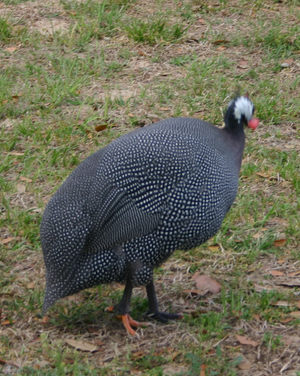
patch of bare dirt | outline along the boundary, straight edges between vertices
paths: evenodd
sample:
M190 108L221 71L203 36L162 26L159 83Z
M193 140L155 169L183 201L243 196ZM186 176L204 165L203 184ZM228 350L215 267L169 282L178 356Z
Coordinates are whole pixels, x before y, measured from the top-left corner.
M271 325L266 322L247 321L241 320L235 328L235 332L243 331L246 337L257 342L257 346L243 345L236 340L236 336L230 336L224 340L223 347L236 352L234 358L241 355L243 359L246 359L246 368L240 367L240 375L250 374L256 376L275 375L286 374L287 371L296 372L300 366L300 351L299 346L300 342L300 331L296 331L295 338L288 344L284 343L287 338L295 333L295 329L287 327L283 325ZM273 337L279 336L282 342L274 352L269 341L269 348L265 333L272 333Z
M265 256L258 261L257 268L248 273L247 280L253 282L256 290L260 292L264 290L269 291L274 290L285 293L294 294L295 299L299 296L299 292L297 291L300 287L300 261L289 261L289 251L287 248L287 255L283 256L279 259L274 256L269 258ZM283 245L284 248L288 247Z
M300 128L296 123L284 122L279 125L268 125L267 131L269 135L268 134L267 142L268 148L272 148L281 151L295 151L300 152ZM259 137L263 142L263 137L266 132L266 127L258 127L256 131Z
M15 5L2 5L0 8L0 15L15 20L18 24L27 26L31 30L37 31L44 35L52 34L55 32L66 32L70 24L68 19L64 17L64 11L60 4L59 0L50 0L41 4L40 2L33 2L29 1Z
M69 23L66 20L54 18L52 19L44 19L36 21L34 25L32 25L32 28L37 30L39 32L44 35L54 34L55 32L59 32L63 33L67 31L69 27Z

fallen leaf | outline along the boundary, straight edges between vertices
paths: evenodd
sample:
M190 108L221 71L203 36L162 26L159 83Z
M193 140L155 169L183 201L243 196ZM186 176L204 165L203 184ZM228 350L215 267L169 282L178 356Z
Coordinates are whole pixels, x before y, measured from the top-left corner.
M300 309L300 302L299 300L296 304L296 307Z
M293 319L294 318L289 317L285 318L284 318L279 321L284 324L287 323L291 322Z
M269 179L270 177L270 175L265 173L259 172L256 173L257 176Z
M217 40L216 40L212 42L212 44L217 45L229 43L229 40L221 39Z
M99 346L103 346L104 344L104 342L99 339L95 339L94 343L95 341L95 345ZM96 331L95 332L96 334Z
M25 154L22 152L10 152L7 154L11 155L16 156L22 156Z
M16 46L11 46L6 48L5 47L5 51L12 53L18 49L18 47Z
M24 193L26 190L26 186L23 184L17 184L16 186L18 193Z
M273 245L277 247L281 247L282 246L286 243L286 239L284 238L280 238L282 239L278 239L273 242Z
M280 265L281 265L285 263L287 261L284 259L280 259L276 262Z
M35 286L34 282L31 282L29 283L25 286L29 289L33 289Z
M20 367L14 363L10 361L6 361L5 359L0 358L0 365L8 365L18 368ZM11 373L10 371L9 373Z
M201 364L200 376L205 376L206 374L205 369L206 371L206 365L205 364Z
M217 47L216 50L219 51L223 51L227 49L227 47L223 45L221 45Z
M247 69L249 66L248 62L245 60L240 60L238 64L238 67L242 69Z
M258 239L262 237L264 235L263 233L269 229L266 228L261 228L259 232L253 235L254 240L255 239Z
M285 301L280 301L281 300L277 301L278 302L271 304L274 306L284 307L288 307L290 306L289 302Z
M278 285L290 287L300 287L300 279L294 279L290 281L282 281L275 283Z
M101 124L103 125L99 125L95 126L95 130L98 132L105 130L107 128L107 124Z
M216 252L220 250L220 246L217 244L209 246L208 245L209 250L213 251L211 252Z
M169 108L165 107L160 107L159 109L162 111L169 111Z
M289 277L294 277L300 275L300 270L293 272L288 274Z
M43 324L47 324L49 321L49 317L48 316L44 316L41 320L42 325Z
M65 339L65 342L76 349L81 351L88 352L95 352L99 350L98 346L96 346L93 344L87 342L79 341L71 339Z
M291 65L289 64L284 62L280 64L280 67L283 68L287 68Z
M245 336L244 336L237 335L235 336L237 340L240 344L254 346L252 347L256 347L260 344L259 343L250 339Z
M270 273L272 276L283 276L284 274L284 273L278 270L271 270Z
M21 181L30 182L28 183L32 182L32 179L22 176L20 178Z
M251 367L251 362L243 356L241 355L240 357L242 358L241 362L238 364L238 368L242 370L249 370Z
M186 294L192 296L202 296L203 293L202 290L194 289L187 289L183 291Z
M300 319L300 311L292 311L294 312L291 312L288 314L294 318Z
M286 68L290 66L294 61L293 59L287 59L283 61L280 65L282 68Z
M14 102L17 102L18 101L20 96L18 95L13 95L12 98Z
M198 21L200 24L206 24L206 22L203 18L199 18Z
M13 237L9 237L7 238L6 238L2 240L1 239L1 243L4 245L7 244L15 239Z
M218 293L221 289L221 285L218 282L207 275L199 275L199 273L195 273L192 278L196 283L196 286L200 293L199 295L203 296L210 292L214 294Z
M137 360L143 358L145 356L145 352L141 351L136 351L131 354L131 359L133 360Z
M5 320L1 322L1 325L4 326L8 326L14 323L16 321L12 320L14 321L7 320Z

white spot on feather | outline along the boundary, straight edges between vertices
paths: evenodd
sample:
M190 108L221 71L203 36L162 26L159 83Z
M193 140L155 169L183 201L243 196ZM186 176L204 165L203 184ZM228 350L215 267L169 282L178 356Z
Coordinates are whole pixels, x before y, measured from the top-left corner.
M241 119L242 115L244 115L248 122L249 121L250 121L252 117L253 113L253 105L251 101L248 98L244 97L239 97L235 102L234 113L235 117L239 122Z

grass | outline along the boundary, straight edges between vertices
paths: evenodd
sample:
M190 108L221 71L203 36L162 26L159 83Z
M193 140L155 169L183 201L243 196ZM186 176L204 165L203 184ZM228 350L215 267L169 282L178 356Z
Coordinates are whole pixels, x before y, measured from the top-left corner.
M297 75L299 60L299 11L295 1L255 1L251 6L243 0L230 0L221 2L190 0L175 2L154 1L146 4L127 0L85 1L33 2L5 0L0 19L0 96L1 177L0 325L0 372L21 375L119 375L131 374L153 376L184 375L239 375L245 358L250 362L250 373L255 376L265 370L276 375L288 361L290 372L299 370L299 358L294 356L299 338L298 298L299 242L299 79ZM45 204L67 176L84 158L121 135L157 120L173 116L192 116L221 125L225 106L237 90L250 93L262 125L254 132L248 132L238 195L220 230L208 243L187 252L178 251L156 271L156 282L161 309L184 312L183 320L163 325L156 323L139 330L140 339L127 338L121 324L104 308L120 300L123 287L118 285L96 287L59 302L49 313L49 322L43 321L40 314L45 280L39 235L39 225ZM222 283L220 294L201 297L188 292L195 287L192 277L195 272L209 274ZM143 321L147 303L144 290L137 288L132 301L132 316ZM82 352L67 344L68 338L98 346L97 352ZM255 361L258 347L238 343L237 334L257 342L262 356ZM49 25L49 19L55 26L45 32L41 25Z
M11 27L7 20L0 18L0 41L5 42L7 42L12 35Z
M166 42L173 43L179 40L184 34L185 30L183 26L179 24L167 25L165 20L159 18L152 21L145 21L138 19L133 19L128 21L124 28L127 33L128 37L133 39L134 41L142 43L146 43L152 45L159 43Z

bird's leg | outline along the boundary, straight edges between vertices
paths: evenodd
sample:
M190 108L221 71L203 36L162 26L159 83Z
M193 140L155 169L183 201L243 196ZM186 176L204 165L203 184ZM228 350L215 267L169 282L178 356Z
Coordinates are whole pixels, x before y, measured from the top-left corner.
M177 319L181 319L183 316L180 314L176 314L164 312L160 312L158 309L158 304L156 296L156 294L153 281L151 281L146 287L147 294L148 298L149 306L148 316L149 316L159 321L164 322L168 322L168 320Z
M137 327L142 325L142 324L132 319L130 315L129 314L129 307L132 294L132 291L133 287L131 282L129 278L128 277L125 287L123 295L121 300L117 306L116 305L115 309L119 314L125 328L129 334L134 335L136 334L135 330L131 327Z

